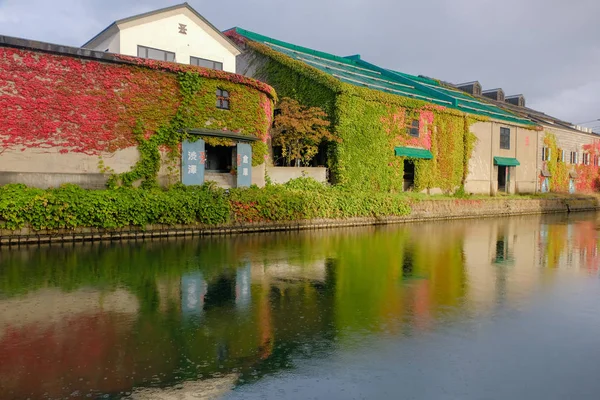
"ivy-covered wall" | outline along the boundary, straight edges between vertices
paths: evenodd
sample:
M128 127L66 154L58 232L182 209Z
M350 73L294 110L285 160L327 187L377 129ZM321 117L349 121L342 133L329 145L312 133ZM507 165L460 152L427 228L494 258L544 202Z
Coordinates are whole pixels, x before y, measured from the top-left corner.
M294 98L304 105L321 107L328 115L332 123L331 128L342 139L341 143L330 145L328 165L336 183L349 187L359 189L389 191L402 191L404 158L395 156L394 147L399 146L417 146L431 150L434 160L415 160L415 190L438 188L450 192L460 187L467 175L467 166L475 139L468 129L474 120L457 111L420 101L348 84L259 43L248 41L234 32L227 32L233 39L247 47L244 72L267 82L277 90L279 96ZM420 134L418 139L411 137L407 129L414 118L420 121Z
M548 171L550 175L549 180L549 190L555 192L569 192L570 172L575 172L577 176L573 178L575 183L575 190L578 192L595 192L600 191L600 169L598 164L600 164L600 140L587 140L586 144L579 145L575 148L566 146L561 147L558 142L556 134L546 131L543 140L543 147L549 150L549 159L542 161L542 169ZM570 155L571 151L578 151L578 162L576 165L570 164ZM588 162L584 164L584 154L588 155ZM564 160L560 157L564 150ZM544 178L540 175L540 185Z
M240 134L261 138L254 145L257 158L253 161L256 166L264 161L275 96L274 90L267 84L235 74L187 65L154 61L122 56L111 56L110 62L74 57L68 54L52 54L33 49L0 48L0 152L28 151L34 149L36 153L80 154L96 158L109 156L117 151L137 146L140 151L139 159L132 171L116 178L126 183L139 179L155 181L161 165L161 151L170 155L169 159L177 166L181 140L188 137L184 129L199 128L233 131ZM216 88L230 91L230 111L216 108ZM100 168L107 172L111 170L101 159ZM36 159L31 159L31 172L36 172ZM0 164L0 171L13 171L9 166ZM232 144L225 140L207 139L223 144ZM91 172L78 170L75 164L72 172Z

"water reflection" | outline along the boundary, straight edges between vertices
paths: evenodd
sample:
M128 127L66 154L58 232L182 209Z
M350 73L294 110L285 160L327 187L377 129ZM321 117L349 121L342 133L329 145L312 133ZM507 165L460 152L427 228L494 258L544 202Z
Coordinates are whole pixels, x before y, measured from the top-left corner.
M2 249L0 253L0 399L35 398L54 398L95 396L149 398L160 389L166 397L188 392L211 398L278 373L293 370L301 360L322 359L356 345L365 337L407 337L436 330L443 325L474 318L504 307L516 307L541 288L554 283L557 272L598 274L598 228L600 219L596 215L584 214L568 216L529 217L478 221L442 222L412 225L192 240Z

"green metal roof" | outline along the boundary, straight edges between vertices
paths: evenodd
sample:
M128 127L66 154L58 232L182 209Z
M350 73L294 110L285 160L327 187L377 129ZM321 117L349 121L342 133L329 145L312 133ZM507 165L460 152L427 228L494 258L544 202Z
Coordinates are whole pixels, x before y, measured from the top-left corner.
M422 159L433 159L432 153L428 150L419 148L405 147L395 147L395 155L402 157Z
M449 88L432 79L414 76L382 68L361 59L359 55L343 57L295 45L281 41L239 28L234 28L236 33L250 40L261 43L298 61L303 62L332 76L343 82L405 97L417 99L458 110L471 114L484 116L499 120L525 125L533 126L535 124L529 120L502 109L492 104L482 102L457 89Z
M501 157L494 157L494 164L500 166L519 166L520 162L515 158Z

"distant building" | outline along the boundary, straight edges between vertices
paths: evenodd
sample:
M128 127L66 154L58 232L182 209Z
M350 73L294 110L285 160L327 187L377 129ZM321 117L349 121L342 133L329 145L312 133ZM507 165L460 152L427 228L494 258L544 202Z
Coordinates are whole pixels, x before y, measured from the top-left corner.
M187 3L173 6L118 20L114 22L101 32L84 44L83 48L157 60L189 64L230 72L235 72L236 68L235 61L240 52L236 45Z
M477 81L455 86L477 98L488 102L515 114L528 119L537 124L540 130L536 138L537 154L535 168L538 179L537 190L543 192L551 191L562 192L588 192L600 190L599 172L600 160L600 135L594 133L592 129L578 126L533 109L526 106L525 97L521 94L505 96L502 89L497 89L481 91L481 85Z

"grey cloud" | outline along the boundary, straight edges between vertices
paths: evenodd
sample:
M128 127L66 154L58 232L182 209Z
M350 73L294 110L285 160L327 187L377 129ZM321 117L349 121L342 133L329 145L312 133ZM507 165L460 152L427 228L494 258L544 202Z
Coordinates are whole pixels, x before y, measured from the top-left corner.
M305 0L292 2L277 0L231 0L227 3L189 0L190 4L221 29L238 26L286 41L341 55L360 53L366 60L387 67L414 74L422 74L453 82L478 79L485 88L502 87L506 93L523 93L531 106L561 118L575 122L600 118L600 25L597 18L600 13L600 3L596 0L435 0L413 1L383 0ZM80 45L116 19L181 2L157 0L134 1L112 0L5 0L0 2L0 34L4 34L72 45Z

